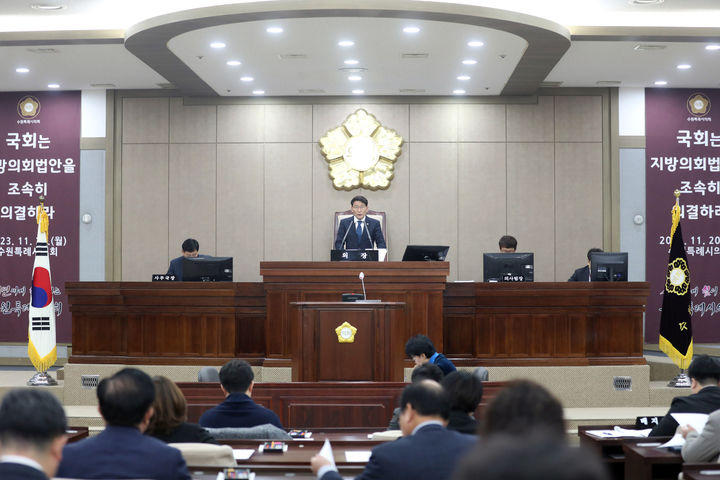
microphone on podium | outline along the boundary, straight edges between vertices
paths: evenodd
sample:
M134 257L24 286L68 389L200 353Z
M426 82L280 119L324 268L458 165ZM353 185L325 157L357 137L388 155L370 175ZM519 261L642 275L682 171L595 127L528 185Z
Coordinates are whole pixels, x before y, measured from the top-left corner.
M359 274L359 279L361 280L363 291L363 300L367 300L364 282L364 272L361 271Z

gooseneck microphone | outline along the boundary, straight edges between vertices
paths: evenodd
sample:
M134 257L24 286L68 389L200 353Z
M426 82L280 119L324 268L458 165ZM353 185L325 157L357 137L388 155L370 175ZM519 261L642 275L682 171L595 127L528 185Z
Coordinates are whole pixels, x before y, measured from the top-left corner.
M367 233L368 238L370 242L370 249L373 249L374 247L374 243L369 231L367 222L364 218L363 222L364 224L364 228Z
M361 271L359 274L359 279L361 280L363 291L363 300L367 300L364 282L364 272Z
M345 233L339 246L337 249L344 249L345 247L345 240L350 230L350 226L354 223L352 221L348 224L348 228L347 228Z

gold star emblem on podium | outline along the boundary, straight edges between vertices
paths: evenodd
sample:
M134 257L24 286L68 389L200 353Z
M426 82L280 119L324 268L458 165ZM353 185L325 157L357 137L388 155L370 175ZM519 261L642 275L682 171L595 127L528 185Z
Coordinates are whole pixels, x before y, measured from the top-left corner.
M357 329L346 321L335 329L338 339L338 343L353 343Z

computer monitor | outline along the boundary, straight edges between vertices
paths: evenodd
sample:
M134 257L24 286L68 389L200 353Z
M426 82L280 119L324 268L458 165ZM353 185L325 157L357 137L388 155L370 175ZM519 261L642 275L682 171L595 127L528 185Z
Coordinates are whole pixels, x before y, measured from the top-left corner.
M483 253L483 277L485 282L530 282L534 281L534 253L502 253Z
M628 281L628 252L594 252L590 254L591 272L591 281Z
M431 245L407 245L403 256L402 261L445 261L449 250L449 246Z
M183 281L201 281L205 282L218 281L223 281L232 282L233 278L233 257L198 257L196 258L182 258L183 277Z

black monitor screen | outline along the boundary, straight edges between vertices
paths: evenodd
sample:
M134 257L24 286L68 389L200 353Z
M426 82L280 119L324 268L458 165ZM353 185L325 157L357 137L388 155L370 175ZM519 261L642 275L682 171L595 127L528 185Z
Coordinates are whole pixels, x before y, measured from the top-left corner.
M449 246L429 245L407 245L406 249L403 256L402 261L445 261L449 250Z
M532 282L534 279L534 257L533 253L483 253L483 276L485 282Z
M628 252L594 252L590 254L591 270L591 281L628 281Z
M183 281L226 281L231 282L233 279L233 257L200 257L196 258L182 258L183 276Z

